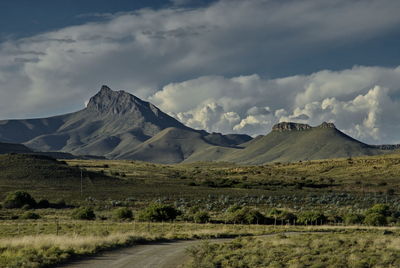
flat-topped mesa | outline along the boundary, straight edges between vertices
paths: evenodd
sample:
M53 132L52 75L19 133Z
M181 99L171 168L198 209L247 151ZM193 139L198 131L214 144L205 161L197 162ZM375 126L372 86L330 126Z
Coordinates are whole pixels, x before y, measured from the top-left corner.
M317 127L319 128L336 128L334 124L334 123L323 122L322 124Z
M277 124L276 124L272 127L272 131L284 132L285 131L301 131L308 130L314 128L322 128L326 129L330 128L334 129L336 128L334 124L332 123L324 122L320 125L315 127L311 127L310 125L306 124L290 122L281 122Z
M276 124L272 127L272 131L276 131L280 132L287 131L300 131L307 130L312 128L310 125L306 124L297 123L291 122L281 122L277 124Z

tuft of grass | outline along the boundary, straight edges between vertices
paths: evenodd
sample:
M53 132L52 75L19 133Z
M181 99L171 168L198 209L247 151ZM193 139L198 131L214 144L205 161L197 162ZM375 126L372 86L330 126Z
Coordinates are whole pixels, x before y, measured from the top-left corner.
M400 267L400 238L397 236L384 236L383 234L369 233L360 233L355 231L350 233L342 234L292 234L253 238L238 238L229 243L221 244L217 244L203 243L202 245L193 247L188 250L192 258L186 267L305 267Z

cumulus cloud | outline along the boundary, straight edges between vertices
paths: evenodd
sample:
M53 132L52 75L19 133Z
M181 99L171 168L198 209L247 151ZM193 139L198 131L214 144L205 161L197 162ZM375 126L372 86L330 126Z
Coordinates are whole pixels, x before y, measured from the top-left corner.
M150 100L171 113L183 122L192 127L212 131L244 133L255 135L268 133L273 124L282 121L290 121L317 125L324 121L333 122L345 132L366 142L372 143L387 142L400 142L398 134L400 130L400 114L395 110L399 107L400 91L400 67L395 68L367 67L358 66L351 69L339 71L320 71L310 75L296 76L277 79L264 79L256 75L227 78L220 76L209 76L167 85L160 91L151 96Z
M100 20L20 39L10 39L0 44L0 113L2 118L42 116L69 111L82 107L82 100L90 97L101 84L109 84L112 88L127 89L139 96L145 98L153 94L159 88L174 81L183 81L204 76L215 75L216 84L219 76L231 77L238 76L231 83L240 87L241 80L251 80L255 83L260 83L256 78L238 75L256 73L264 77L296 60L300 56L313 55L314 50L327 50L385 35L398 28L400 20L398 13L400 2L395 0L350 1L335 0L324 2L313 0L290 1L240 0L221 0L204 7L192 8L178 7L186 1L173 1L176 5L155 10L147 9L130 12L102 15ZM297 103L302 106L316 91L312 88L297 97ZM247 97L242 96L234 102L247 102ZM316 92L325 97L329 89ZM235 88L226 91L225 95L233 95ZM293 83L289 80L275 81L275 83ZM264 92L266 99L273 96ZM170 107L171 111L177 112L175 108ZM315 81L317 89L319 82Z
M0 112L2 119L45 116L73 111L84 107L82 103L95 93L102 84L108 84L111 88L128 90L138 96L154 102L166 111L193 127L222 132L247 132L254 135L267 133L274 122L285 119L316 123L323 119L334 120L348 132L367 141L380 140L390 142L396 139L387 132L398 129L389 125L387 118L397 118L387 114L397 103L400 68L358 67L341 71L322 71L309 75L297 75L273 79L269 79L276 69L282 69L295 64L299 57L315 57L315 50L319 53L378 38L396 31L400 23L400 2L395 0L348 1L336 0L322 2L318 0L284 1L250 0L220 0L209 5L195 8L185 8L184 1L171 1L176 4L155 10L147 9L115 14L96 14L102 19L21 39L11 39L0 43ZM348 123L354 117L354 124Z

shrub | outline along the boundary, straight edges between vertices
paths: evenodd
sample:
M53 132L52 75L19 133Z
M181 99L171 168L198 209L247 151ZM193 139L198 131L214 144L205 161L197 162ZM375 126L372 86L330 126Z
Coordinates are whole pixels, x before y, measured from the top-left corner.
M227 220L232 223L249 224L262 224L267 223L267 218L261 213L257 210L248 208L246 207L242 208L233 212L228 213Z
M381 214L377 213L371 213L367 214L364 220L364 223L368 225L377 226L382 226L387 225L387 220L385 216Z
M97 217L96 216L92 208L82 207L75 209L73 213L72 212L72 217L73 219L82 220L93 220Z
M363 223L365 217L363 215L357 214L348 214L344 216L344 223L347 225L359 224Z
M30 208L34 208L36 206L36 202L32 196L28 193L23 191L15 191L17 192L9 193L5 199L3 204L4 208L10 208L8 209L17 208L21 208L27 204Z
M61 199L57 200L54 204L54 207L57 208L65 208L67 206L65 200Z
M50 207L50 203L49 201L45 199L42 199L37 203L37 207L40 208L48 208Z
M366 214L371 214L376 213L385 216L390 216L391 214L390 207L388 205L384 204L376 204L371 207L371 208L367 210Z
M116 209L113 214L114 218L114 219L119 220L131 220L133 218L133 214L131 210L125 207L121 207L121 208Z
M303 224L311 224L315 225L322 224L326 222L326 216L323 214L319 212L311 211L307 211L302 213L298 216L298 223Z
M206 223L210 220L210 216L208 212L204 211L199 211L197 212L193 215L193 219L195 223Z
M226 211L228 213L232 213L238 210L242 209L242 208L241 206L237 204L234 204L230 206Z
M24 213L19 217L22 219L37 219L41 218L40 215L37 214L33 212L29 211L28 211Z
M153 221L157 222L166 221L170 221L174 220L177 216L181 214L177 209L172 206L163 204L153 203L143 210L139 212L138 219L141 221Z

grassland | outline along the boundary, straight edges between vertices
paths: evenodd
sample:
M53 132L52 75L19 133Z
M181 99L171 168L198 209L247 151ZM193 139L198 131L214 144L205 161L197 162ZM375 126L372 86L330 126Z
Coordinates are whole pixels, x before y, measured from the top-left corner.
M378 156L286 163L274 163L258 166L248 166L225 163L202 162L189 164L165 165L134 161L80 160L55 161L47 158L18 155L0 156L0 197L3 201L8 192L25 189L37 200L44 198L53 203L62 198L70 206L62 209L34 209L41 218L37 220L17 219L27 210L21 209L0 209L0 267L43 267L76 256L95 253L101 250L161 239L183 239L230 235L261 234L285 230L308 231L310 227L300 226L283 226L186 223L187 218L181 216L176 223L157 223L123 222L112 220L112 212L119 207L128 207L136 214L151 202L167 203L174 206L186 215L195 208L209 212L212 222L225 222L227 209L234 204L255 209L267 215L277 208L298 214L309 211L319 211L327 215L342 216L348 213L362 214L374 203L387 203L394 214L400 211L400 154ZM391 239L389 245L400 243L395 236L399 234L397 227L389 227L393 235L383 236L383 229L335 227L314 227L310 230L330 230L335 232L326 236L329 245L320 250L319 257L312 241L324 241L319 235L304 236L304 246L297 244L292 236L278 238L275 244L264 239L242 240L243 248L208 245L191 251L196 264L204 261L204 267L215 267L198 257L216 252L215 259L225 261L244 254L260 265L275 267L286 267L278 262L290 261L305 255L313 257L308 260L302 259L298 267L324 262L329 252L355 260L354 264L347 262L348 267L363 267L372 263L374 267L390 267L386 261L398 256L398 247L382 246L385 252L378 250L379 257L372 253L383 239ZM96 221L78 221L70 219L73 209L80 206L93 207L97 217ZM334 240L339 236L345 246L354 245L354 253L335 251L338 245ZM365 257L358 246L362 244L366 254L374 257L366 263L357 260ZM261 247L269 248L278 255L272 255L254 250ZM247 263L226 263L226 267L246 267ZM267 264L256 258L279 261ZM397 226L398 214L393 221L389 221L392 226ZM288 250L293 253L279 259ZM325 261L344 261L330 258ZM371 241L365 244L361 238ZM398 265L396 261L389 265Z
M64 220L41 220L37 221L1 221L0 226L0 267L46 267L74 257L93 254L105 250L142 243L161 240L182 239L194 239L220 237L227 237L241 235L255 235L279 231L279 229L265 226L207 224L203 225L190 223L152 223L97 221L92 222Z
M400 267L400 240L398 232L386 235L376 230L347 230L339 233L282 234L277 236L261 237L254 238L250 237L238 238L231 242L222 244L211 244L207 243L188 249L192 257L191 262L187 264L187 267L199 268L212 267L294 267L298 268L305 267L355 267Z

